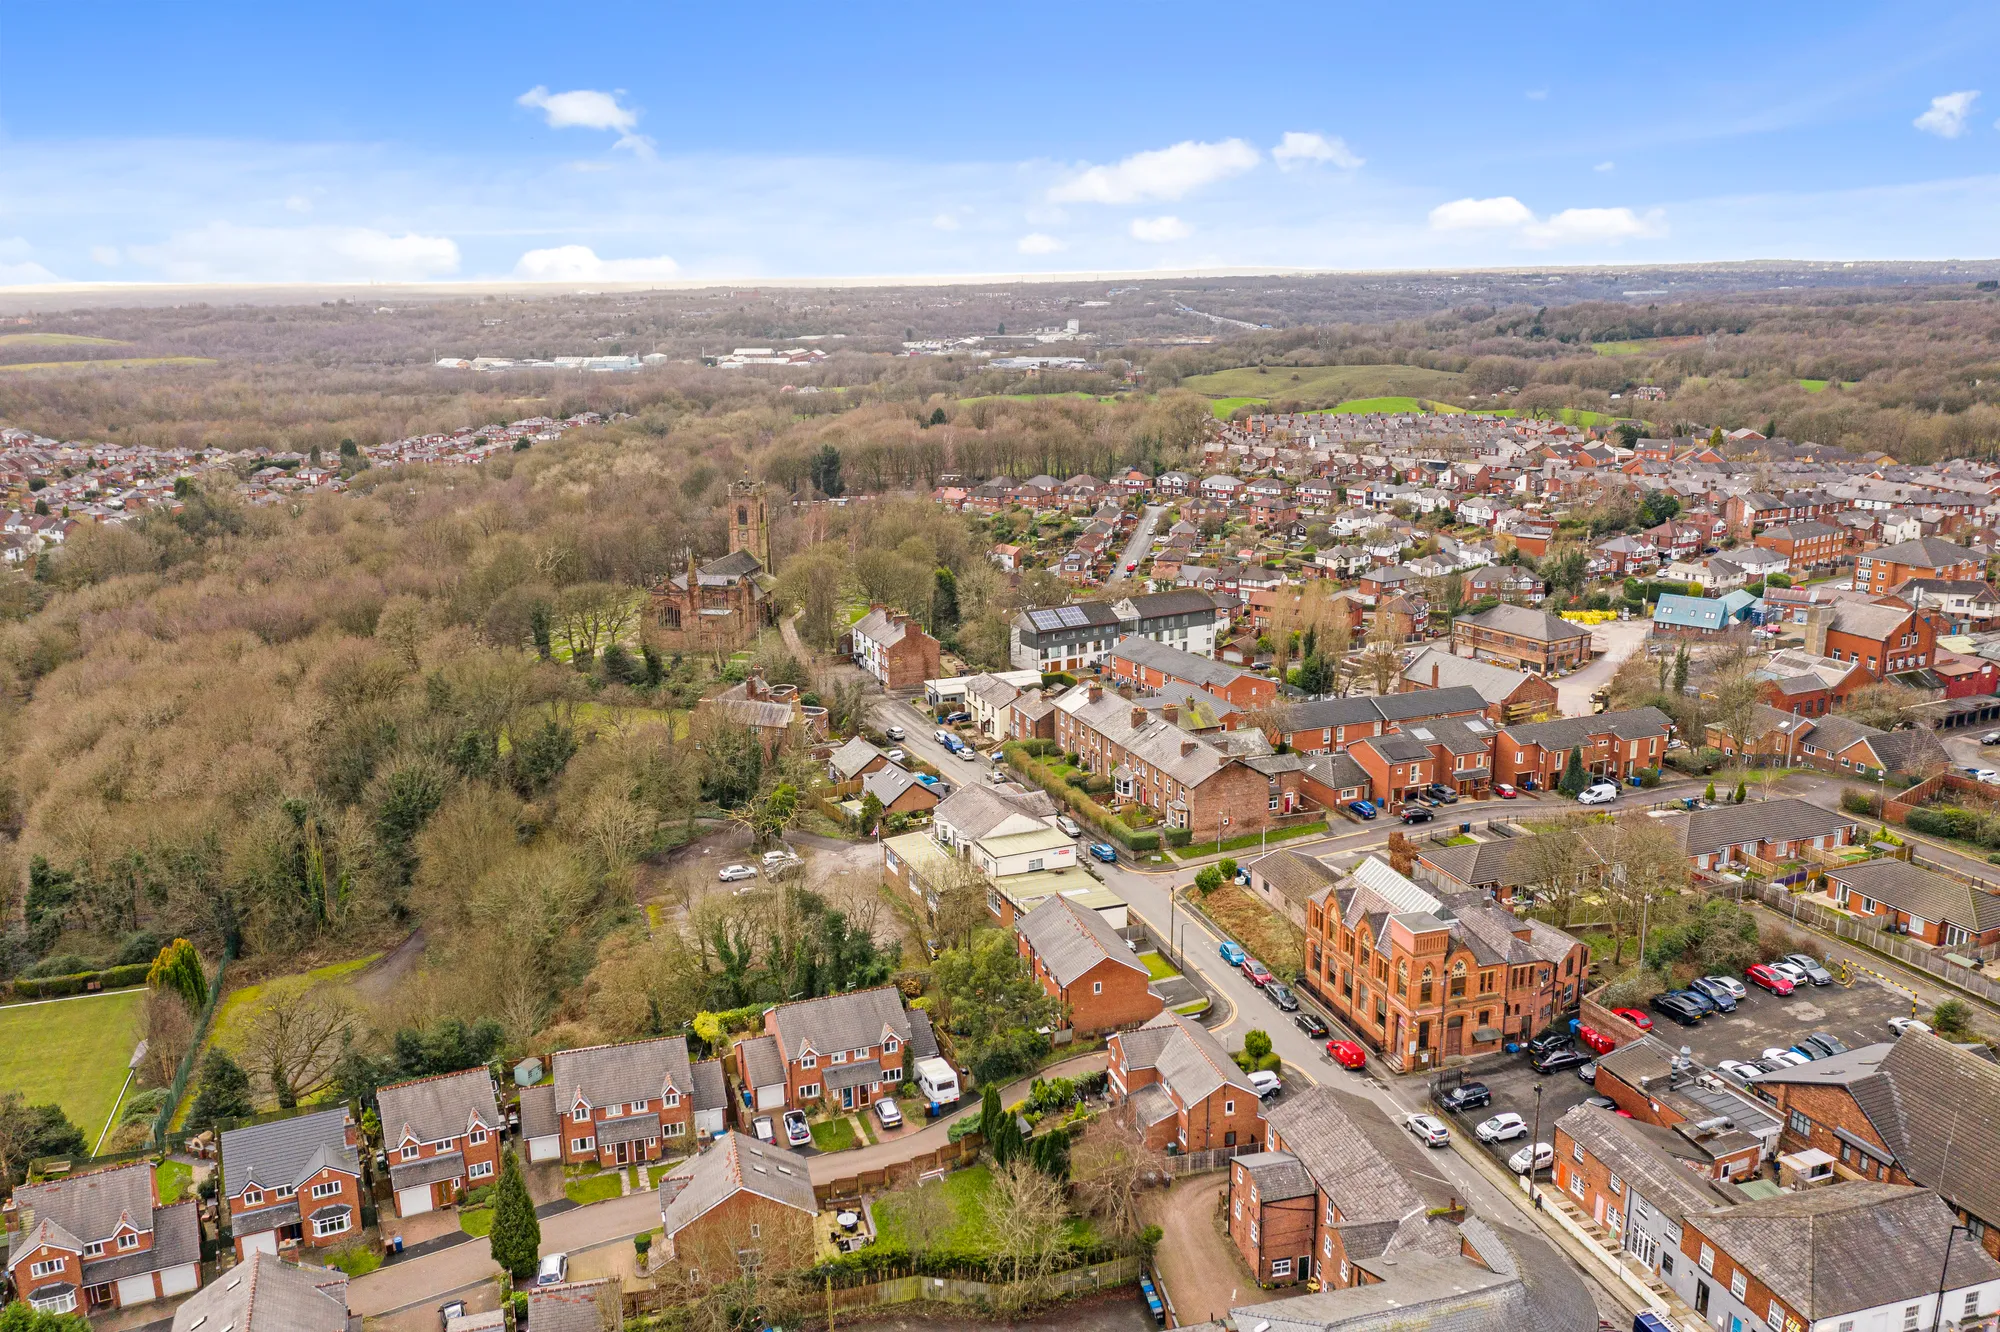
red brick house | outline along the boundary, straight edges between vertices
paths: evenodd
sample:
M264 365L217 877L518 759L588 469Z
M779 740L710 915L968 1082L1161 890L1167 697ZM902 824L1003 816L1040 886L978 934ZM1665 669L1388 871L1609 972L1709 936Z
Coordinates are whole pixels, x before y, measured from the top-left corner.
M1475 688L1460 685L1395 694L1326 698L1293 705L1275 722L1267 725L1265 735L1275 745L1283 742L1301 754L1341 753L1362 739L1399 732L1441 718L1473 719L1489 710L1487 699Z
M506 1123L497 1106L492 1076L485 1067L393 1084L378 1089L378 1107L398 1217L409 1218L456 1202L467 1190L495 1182Z
M255 1251L283 1255L289 1251L329 1247L349 1241L360 1233L362 1201L359 1130L344 1107L223 1131L220 1144L222 1191L239 1262Z
M1577 668L1591 659L1591 634L1589 628L1527 607L1504 603L1479 614L1459 617L1453 621L1453 652L1493 663L1543 674Z
M22 1185L12 1199L19 1223L5 1268L18 1298L42 1313L99 1313L193 1292L200 1285L201 1225L196 1200L161 1207L152 1162L141 1161L43 1184Z
M1898 930L1931 945L1965 952L2000 944L2000 895L1893 857L1828 869L1825 886L1844 910L1867 917L1888 918Z
M939 644L906 614L877 605L852 628L853 660L889 689L912 688L941 675Z
M1751 857L1773 863L1795 859L1812 850L1828 850L1854 844L1860 824L1850 815L1822 809L1794 796L1689 812L1664 821L1676 836L1696 869L1711 870L1747 865Z
M1475 689L1484 701L1487 721L1500 726L1559 714L1558 693L1555 685L1539 674L1498 666L1461 657L1435 647L1423 651L1404 671L1398 683L1399 693L1462 687Z
M1252 708L1275 699L1278 686L1276 680L1134 634L1121 638L1105 662L1105 675L1149 692L1177 682L1219 696L1241 708Z
M1936 612L1915 610L1899 601L1873 604L1839 603L1832 606L1810 608L1805 614L1805 651L1862 666L1874 680L1932 665L1941 619Z
M1494 745L1493 781L1549 791L1559 782L1572 751L1578 751L1587 773L1616 780L1629 778L1641 770L1661 766L1673 728L1671 720L1658 709L1647 707L1503 727Z
M1761 530L1754 539L1755 546L1771 550L1788 558L1790 569L1795 571L1832 562L1845 552L1847 543L1845 530L1825 522L1810 520Z
M912 1038L912 1025L898 990L887 986L774 1006L765 1013L765 1035L736 1043L738 1079L744 1087L762 1087L771 1069L782 1069L785 1108L804 1108L818 1103L858 1110L881 1096L893 1096L903 1080L906 1052Z
M811 1262L819 1207L804 1161L787 1149L729 1130L698 1155L678 1165L661 1180L657 1190L663 1231L663 1262L685 1267L688 1284L699 1287L709 1279L732 1281L751 1265L772 1274Z
M1976 553L1937 537L1923 537L1863 552L1857 556L1850 586L1883 596L1909 579L1964 580L1984 579L1984 562Z
M1163 1007L1162 999L1150 989L1150 972L1098 912L1054 893L1016 922L1018 950L1045 993L1063 1005L1068 1025L1082 1035L1141 1026L1158 1015Z
M694 1144L695 1083L685 1036L558 1050L552 1058L555 1109L561 1126L560 1151L565 1164L595 1163L607 1167L660 1159L665 1152L686 1150Z
M1739 1093L1695 1065L1681 1066L1673 1047L1652 1036L1628 1042L1599 1057L1597 1091L1638 1122L1676 1131L1681 1165L1693 1175L1710 1180L1748 1179L1774 1148L1779 1131L1775 1115L1746 1094Z
M1209 1031L1180 1014L1166 1010L1136 1030L1114 1033L1108 1043L1109 1085L1114 1105L1129 1113L1135 1129L1153 1149L1183 1153L1230 1148L1254 1148L1263 1140L1264 1126L1259 1098L1247 1078Z

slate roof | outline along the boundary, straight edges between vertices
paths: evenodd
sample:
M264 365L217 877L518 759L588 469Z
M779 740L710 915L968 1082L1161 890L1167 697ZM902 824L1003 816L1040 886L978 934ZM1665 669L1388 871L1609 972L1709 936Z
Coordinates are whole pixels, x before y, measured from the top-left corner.
M1021 794L996 791L982 784L962 785L936 807L933 816L935 822L947 824L975 840L985 836L1003 825L1010 819L1018 817L1039 823L1059 813L1052 799L1045 791L1036 790Z
M1843 602L1834 604L1831 626L1833 630L1880 642L1896 634L1914 613L1908 606L1898 605L1864 604Z
M1068 987L1106 960L1149 976L1148 972L1097 910L1081 906L1059 894L1047 898L1018 921L1015 928L1061 987Z
M891 805L913 787L923 787L914 774L892 763L865 775L862 779L863 794L874 794L884 807Z
M787 1150L732 1130L719 1135L710 1146L663 1177L658 1191L664 1230L670 1240L693 1221L738 1192L749 1192L816 1217L819 1206L804 1161Z
M691 1095L693 1084L686 1037L676 1036L555 1051L552 1062L558 1114L569 1112L580 1096L593 1108L661 1098L668 1087Z
M466 1135L475 1118L489 1130L504 1129L490 1072L483 1067L388 1085L378 1091L378 1108L386 1146L401 1145L406 1132L413 1133L418 1141L427 1143Z
M2000 1068L1932 1034L1910 1031L1898 1039L1879 1065L1879 1079L1856 1083L1854 1096L1909 1176L1981 1219L2000 1218L2000 1173L1992 1165L2000 1156L2000 1120L1989 1109L2000 1104ZM1963 1107L1976 1107L1971 1114L1957 1113Z
M851 780L855 774L885 752L864 738L856 736L835 750L828 760L830 767L844 780Z
M392 1162L390 1169L392 1186L398 1190L459 1178L465 1171L463 1152L452 1151L406 1163Z
M891 985L778 1006L767 1015L787 1056L794 1059L807 1049L823 1055L882 1044L885 1033L892 1033L902 1042L907 1043L911 1028L899 991Z
M600 1145L635 1142L659 1137L661 1130L661 1116L653 1110L637 1114L629 1114L601 1121L595 1125L595 1137Z
M110 1239L124 1219L141 1232L153 1228L153 1182L150 1162L137 1162L43 1184L21 1186L14 1194L17 1205L38 1222L47 1221L78 1241L92 1242Z
M1255 1183L1259 1200L1267 1203L1314 1195L1317 1188L1310 1174L1296 1157L1286 1152L1270 1152L1266 1151L1234 1157L1234 1164L1244 1168Z
M751 1086L757 1088L782 1084L785 1080L784 1061L779 1051L777 1037L767 1034L739 1042L739 1048L743 1049L744 1066Z
M237 1332L345 1332L348 1323L346 1274L330 1268L296 1266L268 1253L253 1251L244 1262L215 1278L180 1305L173 1315L173 1332L190 1332L194 1328L233 1328Z
M1857 893L1929 921L1946 921L1976 933L2000 927L2000 894L1979 891L1963 881L1891 857L1828 870L1827 877Z
M1184 1105L1193 1106L1227 1085L1254 1096L1252 1084L1207 1029L1172 1011L1164 1011L1136 1031L1114 1036L1124 1045L1128 1068L1157 1068L1162 1081L1172 1087Z
M1578 638L1588 638L1591 632L1588 626L1571 623L1556 616L1528 607L1504 603L1479 614L1461 617L1454 623L1468 623L1491 630L1541 642L1552 643Z
M911 1026L911 1048L915 1058L938 1058L940 1053L928 1012L922 1009L908 1009Z
M603 1300L607 1303L621 1301L611 1277L598 1280L532 1287L528 1292L528 1324L537 1332L604 1332L607 1320Z
M1550 751L1580 746L1593 736L1608 734L1621 741L1665 736L1671 733L1672 722L1663 711L1650 706L1572 718L1562 718L1503 727L1500 733L1517 744L1533 744Z
M1252 874L1262 878L1288 900L1303 905L1322 889L1339 881L1343 875L1318 859L1292 849L1280 849L1250 863Z
M710 1059L693 1064L692 1071L694 1076L693 1105L696 1113L726 1109L728 1096L725 1072L720 1059Z
M1442 1204L1450 1190L1449 1181L1439 1180L1421 1155L1422 1150L1373 1103L1322 1085L1283 1098L1266 1110L1266 1119L1282 1150L1295 1157L1341 1212L1340 1229L1355 1231L1347 1237L1351 1257L1368 1257L1378 1253L1405 1217L1423 1216L1429 1206Z
M890 613L877 607L852 626L851 632L887 648L899 643L910 631L921 632L913 622L908 620L897 621L892 619Z
M1980 563L1979 557L1973 552L1937 537L1922 537L1866 553L1878 562L1899 564L1917 568L1942 568L1966 561Z
M1933 1295L1941 1273L1949 1290L2000 1279L2000 1266L1978 1244L1953 1244L1945 1267L1947 1235L1956 1218L1946 1204L1927 1189L1856 1180L1787 1193L1689 1219L1696 1227L1765 1285L1786 1305L1809 1322Z
M157 1209L152 1218L154 1237L151 1249L86 1262L83 1268L83 1285L90 1286L131 1276L201 1262L201 1226L198 1201L190 1200Z
M1732 1185L1720 1185L1686 1167L1666 1146L1672 1132L1627 1119L1610 1110L1579 1103L1559 1118L1555 1126L1632 1187L1633 1191L1673 1221L1738 1201L1741 1196Z
M1136 1122L1143 1128L1174 1117L1177 1112L1170 1096L1157 1085L1148 1084L1132 1094L1130 1102Z
M555 1104L555 1087L551 1084L540 1084L521 1090L519 1098L520 1124L521 1137L528 1139L549 1136L560 1132L559 1114Z
M1670 820L1688 856L1709 854L1722 848L1760 841L1782 842L1827 835L1857 824L1852 816L1825 810L1793 796L1690 812Z
M1440 648L1429 648L1420 653L1402 673L1403 680L1424 690L1432 687L1432 668L1436 668L1437 688L1465 687L1473 689L1489 704L1502 702L1511 696L1528 677L1528 673L1458 656Z
M235 1198L253 1181L266 1190L299 1184L324 1167L359 1177L360 1168L357 1150L346 1145L347 1110L343 1107L225 1131L221 1135L220 1151L225 1197Z
M1306 771L1313 779L1337 791L1349 788L1367 788L1372 780L1365 769L1346 752L1308 756Z
M1425 844L1420 853L1421 859L1438 873L1469 889L1490 886L1512 888L1531 882L1535 866L1532 849L1534 837L1514 837L1458 846L1438 847Z
M1482 712L1487 702L1475 688L1459 686L1434 690L1426 689L1397 694L1320 699L1291 706L1281 726L1286 733L1378 722L1399 722L1458 713Z

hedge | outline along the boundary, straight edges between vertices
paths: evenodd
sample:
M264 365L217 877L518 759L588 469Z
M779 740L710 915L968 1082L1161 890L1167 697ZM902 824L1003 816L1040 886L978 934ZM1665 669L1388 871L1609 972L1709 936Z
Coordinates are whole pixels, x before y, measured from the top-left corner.
M1134 853L1156 851L1160 844L1160 834L1154 831L1133 831L1128 829L1097 802L1065 781L1052 778L1025 754L1025 744L1009 743L1002 750L1010 765L1033 780L1062 804L1067 806L1100 833Z
M1916 832L1974 842L1989 847L2000 846L2000 819L1952 806L1912 809L1904 820L1906 827Z
M108 990L143 984L150 969L150 963L139 963L64 976L33 979L17 979L11 983L11 991L15 998L28 999L63 997L84 993L94 981L98 988Z

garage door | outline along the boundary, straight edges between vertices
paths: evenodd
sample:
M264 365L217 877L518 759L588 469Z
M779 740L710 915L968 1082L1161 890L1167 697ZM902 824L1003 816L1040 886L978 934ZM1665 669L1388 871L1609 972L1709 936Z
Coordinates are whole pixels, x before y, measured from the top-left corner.
M117 1297L121 1307L144 1303L153 1300L156 1296L152 1273L147 1273L122 1279L117 1282Z
M428 1184L396 1191L398 1213L400 1217L407 1218L427 1213L433 1210L432 1195L432 1187Z
M548 1135L528 1139L529 1161L538 1163L556 1159L560 1150L559 1135Z
M191 1263L165 1270L159 1274L161 1288L164 1294L170 1296L188 1293L196 1288L198 1281L198 1267Z
M246 1259L249 1253L259 1251L275 1255L278 1247L276 1231L265 1231L246 1237L243 1241L243 1247Z

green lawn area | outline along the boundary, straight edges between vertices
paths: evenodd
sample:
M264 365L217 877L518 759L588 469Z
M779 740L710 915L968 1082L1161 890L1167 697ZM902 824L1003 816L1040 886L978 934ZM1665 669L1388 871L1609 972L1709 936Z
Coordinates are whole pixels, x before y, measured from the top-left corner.
M1327 409L1334 414L1404 414L1430 412L1445 414L1463 413L1464 409L1403 395L1390 395L1346 400Z
M1262 406L1268 404L1269 399L1258 397L1233 396L1213 399L1211 405L1213 415L1219 419L1225 419L1239 407L1246 406Z
M1646 339L1605 341L1592 343L1593 349L1600 355L1615 356L1657 355L1680 348L1698 345L1703 341L1702 335L1676 335Z
M376 1270L382 1265L383 1255L371 1245L357 1243L351 1247L328 1254L324 1260L326 1265L344 1272L351 1278L359 1278Z
M951 1172L941 1180L922 1187L943 1189L953 1208L956 1224L932 1242L936 1248L978 1252L988 1249L990 1239L983 1201L992 1188L991 1167L982 1164ZM878 1197L872 1208L880 1239L909 1244L902 1220L910 1190L899 1190ZM1069 1222L1069 1238L1076 1243L1087 1243L1093 1238L1090 1223L1080 1219Z
M1215 398L1251 398L1296 400L1313 405L1330 405L1346 399L1393 395L1455 395L1464 383L1462 374L1403 365L1350 365L1346 366L1268 367L1243 367L1186 378L1181 387Z
M1173 1011L1184 1016L1193 1016L1204 1012L1210 1003L1206 998L1194 1000L1176 1007Z
M461 1208L460 1215L460 1226L464 1233L479 1237L484 1237L490 1234L493 1222L493 1212L491 1207Z
M1460 834L1445 840L1444 846L1459 846L1476 844L1478 840L1470 836Z
M1798 385L1806 392L1815 394L1822 392L1827 388L1830 381L1823 379L1802 379L1797 380ZM1857 386L1858 381L1841 381L1841 388L1852 388Z
M621 1196L620 1171L613 1169L569 1178L565 1184L565 1194L571 1201L585 1205Z
M846 1116L811 1124L811 1131L814 1145L824 1152L836 1152L852 1149L858 1146L859 1142L852 1124Z
M133 1050L143 1034L144 987L48 1002L0 1007L0 1091L18 1091L29 1104L57 1103L92 1146L115 1106Z
M17 347L102 346L123 346L129 344L120 340L95 336L49 332L31 332L0 335L0 348Z
M261 1011L261 1001L265 988L263 984L251 984L227 993L216 1010L210 1040L232 1051L239 1049L249 1030ZM372 953L363 957L325 965L302 974L312 984L343 981L365 968L380 957L381 953Z
M1187 847L1175 849L1173 853L1177 858L1184 860L1258 847L1304 836L1321 834L1328 830L1324 820L1273 831L1268 834L1248 834L1219 842L1212 841L1191 844Z
M168 1159L157 1164L155 1170L157 1187L162 1205L176 1203L188 1196L192 1180L192 1168L189 1164Z
M1180 974L1158 951L1148 951L1138 955L1138 960L1145 965L1152 980L1172 979Z

